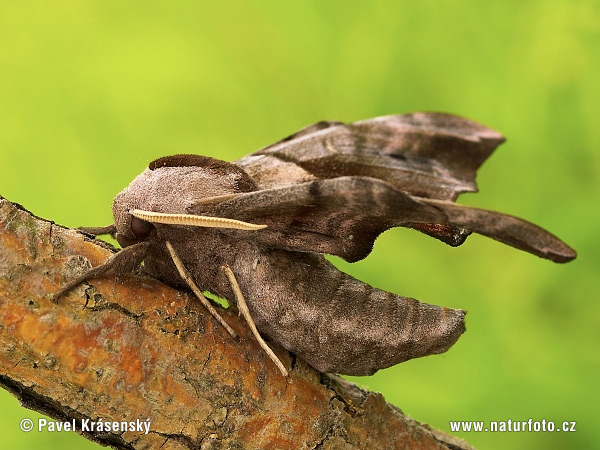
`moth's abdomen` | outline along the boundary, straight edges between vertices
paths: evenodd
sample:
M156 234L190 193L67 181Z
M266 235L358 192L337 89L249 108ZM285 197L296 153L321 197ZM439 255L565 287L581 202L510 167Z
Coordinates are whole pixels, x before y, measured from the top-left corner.
M464 319L465 311L431 305L374 288L345 274L345 285L335 293L333 299L332 311L348 311L352 320L332 314L320 324L322 333L318 333L322 344L333 350L329 359L316 362L318 370L355 375L367 375L410 359L445 352L454 344L465 330ZM336 349L344 349L344 352L336 353Z
M379 370L413 358L445 352L453 345L465 330L464 320L465 312L431 305L374 288L340 272L344 282L329 295L331 304L327 309L327 313L319 322L316 335L321 351L316 354L308 356L309 363L321 371L342 373L352 375L369 375Z
M272 251L257 257L251 267L241 268L240 280L252 314L261 333L293 352L320 371L356 375L369 375L379 370L413 358L444 352L450 348L465 330L464 311L431 305L374 288L340 271L319 255Z

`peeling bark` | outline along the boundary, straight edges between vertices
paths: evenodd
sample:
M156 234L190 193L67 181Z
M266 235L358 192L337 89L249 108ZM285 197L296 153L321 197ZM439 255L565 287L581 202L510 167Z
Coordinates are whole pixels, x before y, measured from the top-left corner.
M408 418L377 393L367 392L336 376L319 373L281 348L274 347L278 356L290 370L290 378L286 381L254 340L246 326L231 309L220 312L241 338L234 341L192 297L142 275L90 280L63 297L58 305L51 302L52 294L91 265L99 265L115 251L109 245L31 215L21 207L0 198L0 385L15 395L24 407L40 411L58 420L76 420L77 432L98 443L121 449L217 449L281 449L297 448L314 449L423 448L456 449L471 448L467 443ZM81 432L82 420L105 421L150 420L150 433L128 431L123 433Z

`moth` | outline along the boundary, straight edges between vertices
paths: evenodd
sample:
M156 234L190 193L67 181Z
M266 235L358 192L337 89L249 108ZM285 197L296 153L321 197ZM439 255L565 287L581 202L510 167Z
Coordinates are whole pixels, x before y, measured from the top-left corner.
M372 287L336 269L323 255L336 255L352 263L368 256L378 235L392 227L410 227L453 246L460 246L472 231L561 264L574 259L577 253L546 230L516 217L454 203L460 193L476 191L475 177L477 169L504 139L498 132L467 119L442 113L416 113L380 117L348 124L326 121L313 124L282 140L231 163L205 156L175 155L157 159L113 200L113 226L83 229L92 235L113 234L123 248L106 262L67 284L55 298L84 281L112 273L119 275L137 269L143 261L143 271L171 285L190 288L232 336L236 335L201 293L207 290L238 306L258 341L284 375L288 372L261 336L296 354L319 371L364 376L412 358L446 352L465 330L465 311L435 306Z

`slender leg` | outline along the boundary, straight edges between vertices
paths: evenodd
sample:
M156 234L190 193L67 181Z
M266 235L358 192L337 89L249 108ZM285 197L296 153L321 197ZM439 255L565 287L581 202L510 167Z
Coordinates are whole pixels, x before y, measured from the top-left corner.
M95 236L102 235L110 235L114 238L117 231L115 226L116 225L112 224L104 227L78 227L77 230L81 232Z
M90 279L97 278L111 271L117 275L121 275L132 271L141 264L146 254L148 246L147 242L137 243L121 250L113 255L102 265L92 268L77 278L66 285L57 293L53 296L52 301L58 304L58 299L64 294L73 288L85 281Z
M284 377L288 377L288 372L280 360L262 338L259 333L250 314L250 313L236 278L229 266L221 266L227 276L231 285L233 291L236 297L238 308L246 320L254 336L259 344L279 369Z
M227 324L202 293L194 281L191 275L184 265L182 261L169 241L166 241L166 246L181 277L188 285L193 292L203 305L210 313L227 331L232 337L236 338L237 336L236 332Z

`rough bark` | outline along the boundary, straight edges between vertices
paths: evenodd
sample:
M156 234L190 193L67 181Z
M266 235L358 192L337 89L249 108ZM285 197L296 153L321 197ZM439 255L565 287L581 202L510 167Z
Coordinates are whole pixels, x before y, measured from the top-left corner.
M192 297L142 275L92 280L79 286L55 304L50 299L65 282L90 267L102 263L115 250L106 244L39 218L0 197L0 384L19 398L23 406L42 412L58 420L76 420L78 431L84 419L111 421L150 420L150 432L79 432L89 439L116 448L210 449L215 448L259 449L298 448L346 449L361 448L470 448L468 444L409 418L377 393L367 392L337 377L319 373L281 348L274 350L291 371L289 380L284 379L251 336L246 326L232 310L222 310L223 316L240 335L240 341L233 340Z

